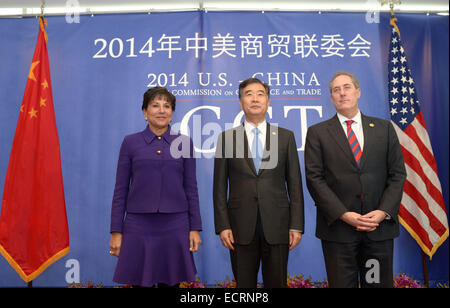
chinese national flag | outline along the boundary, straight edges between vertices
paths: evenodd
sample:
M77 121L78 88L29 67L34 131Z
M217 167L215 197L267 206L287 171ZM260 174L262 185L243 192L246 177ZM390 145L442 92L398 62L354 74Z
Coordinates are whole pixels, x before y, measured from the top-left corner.
M40 17L38 39L28 77L14 138L7 172L4 187L0 218L0 252L25 282L29 282L38 276L51 264L69 252L69 238L61 169L60 150L55 119L52 94L47 47L46 21Z

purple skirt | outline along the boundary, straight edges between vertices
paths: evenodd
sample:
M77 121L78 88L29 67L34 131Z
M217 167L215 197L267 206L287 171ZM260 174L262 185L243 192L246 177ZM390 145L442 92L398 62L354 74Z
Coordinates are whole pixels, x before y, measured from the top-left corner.
M181 213L158 213L138 214L128 213L125 218L122 243L113 281L117 283L144 286L150 287L157 283L164 283L170 285L174 285L183 281L190 282L195 280L196 271L193 256L189 249L189 223L188 212Z

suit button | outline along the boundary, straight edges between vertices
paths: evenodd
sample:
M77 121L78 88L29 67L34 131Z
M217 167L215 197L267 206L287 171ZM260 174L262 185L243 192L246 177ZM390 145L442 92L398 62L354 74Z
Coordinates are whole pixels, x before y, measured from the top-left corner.
M161 155L162 151L160 150L159 149L156 153L159 155Z
M258 197L254 197L254 200L257 201L258 201Z

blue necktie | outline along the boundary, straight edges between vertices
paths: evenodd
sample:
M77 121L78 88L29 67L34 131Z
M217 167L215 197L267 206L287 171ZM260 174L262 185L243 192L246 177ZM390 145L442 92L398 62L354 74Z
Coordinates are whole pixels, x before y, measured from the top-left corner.
M259 139L258 134L259 136L259 132L258 128L254 128L253 130L254 136L252 147L252 151L254 164L256 172L257 173L259 172L259 168L261 163L262 157L262 145Z

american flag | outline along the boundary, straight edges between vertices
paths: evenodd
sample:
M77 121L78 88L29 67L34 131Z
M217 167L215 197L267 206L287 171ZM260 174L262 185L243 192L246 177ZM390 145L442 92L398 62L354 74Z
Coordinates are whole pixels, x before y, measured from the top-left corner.
M412 75L408 65L405 51L401 43L399 31L394 18L391 22L391 36L388 67L389 73L389 79L388 84L391 121L395 128L400 142L404 158L407 175L399 212L399 221L417 242L424 252L431 258L439 246L445 241L449 234L448 221L436 164L417 93Z

